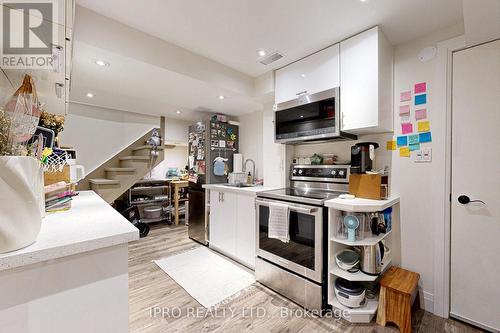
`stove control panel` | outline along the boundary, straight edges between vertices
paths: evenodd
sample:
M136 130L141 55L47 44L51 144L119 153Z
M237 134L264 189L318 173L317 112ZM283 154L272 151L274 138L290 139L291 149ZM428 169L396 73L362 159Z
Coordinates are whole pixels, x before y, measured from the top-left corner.
M292 165L291 170L290 176L290 180L313 181L324 182L349 183L350 165Z

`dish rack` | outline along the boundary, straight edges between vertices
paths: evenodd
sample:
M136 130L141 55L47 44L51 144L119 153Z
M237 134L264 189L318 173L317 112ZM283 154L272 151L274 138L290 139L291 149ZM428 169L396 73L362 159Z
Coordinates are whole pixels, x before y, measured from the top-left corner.
M371 206L368 210L364 207L354 207L340 209L330 208L329 213L328 233L329 237L328 248L328 303L335 309L342 311L343 318L352 323L369 323L375 316L378 306L378 293L374 292L377 288L378 282L380 277L391 264L392 260L391 252L388 256L384 256L382 263L382 272L378 275L370 275L359 270L355 272L350 272L342 269L337 265L335 255L346 248L351 249L355 246L362 246L375 245L384 240L390 249L392 246L392 222L393 218L391 215L391 229L377 235L373 234L370 227L370 218L368 218L368 214L382 211L387 208L399 202L399 198L388 205L377 207L377 205ZM334 285L337 278L342 278L351 281L356 281L371 289L370 297L365 299L364 303L361 307L355 308L350 308L340 303L335 295ZM359 221L359 226L355 232L355 241L348 241L347 229L342 221L346 215L353 215L357 217ZM373 199L373 203L382 202Z

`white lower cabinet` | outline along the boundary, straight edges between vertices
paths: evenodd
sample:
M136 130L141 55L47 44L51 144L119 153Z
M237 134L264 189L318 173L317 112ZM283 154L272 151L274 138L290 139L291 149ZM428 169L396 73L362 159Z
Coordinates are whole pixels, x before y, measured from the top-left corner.
M210 235L209 246L214 249L227 255L239 262L249 267L254 268L255 262L255 195L241 194L233 192L210 190Z

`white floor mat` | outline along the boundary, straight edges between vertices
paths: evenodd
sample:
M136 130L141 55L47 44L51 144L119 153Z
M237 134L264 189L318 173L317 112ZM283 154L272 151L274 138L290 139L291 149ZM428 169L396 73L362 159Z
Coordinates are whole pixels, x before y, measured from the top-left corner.
M175 255L155 261L156 264L202 305L208 308L217 304L255 282L254 276L242 268L205 247L200 247Z

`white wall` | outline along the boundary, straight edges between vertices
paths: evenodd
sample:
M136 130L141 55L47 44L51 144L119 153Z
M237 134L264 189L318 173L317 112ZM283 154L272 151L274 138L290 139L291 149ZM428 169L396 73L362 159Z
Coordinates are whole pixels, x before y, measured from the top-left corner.
M61 135L61 144L73 146L77 151L78 163L84 166L86 173L89 173L111 157L125 148L133 142L153 128L160 126L160 122L159 117L150 116L139 114L114 110L92 106L70 103L69 113L66 117L65 128Z
M263 178L263 169L262 171L263 163L262 161L263 153L262 145L263 141L262 122L263 112L261 111L258 111L249 113L237 118L240 123L239 130L239 152L243 154L243 159L254 159L256 166L256 178ZM251 170L251 165L250 163L246 166Z
M69 113L66 117L65 128L61 135L61 144L74 146L78 154L78 163L84 166L87 174L93 170L153 128L160 128L160 118L158 117L97 107L71 103ZM169 167L185 168L187 157L187 146L181 146L187 144L187 128L191 122L177 119L166 118L165 141L171 143L181 143L175 148L165 150L165 160L153 170L153 174L163 179Z
M425 308L429 311L434 312L434 261L436 254L435 244L437 235L435 235L436 225L443 225L450 222L445 221L446 179L446 107L446 89L440 85L443 68L437 57L427 62L419 62L418 53L424 47L434 45L438 42L463 34L463 25L457 25L395 48L394 113L395 135L401 133L400 118L398 114L398 107L400 103L398 99L400 91L412 89L414 83L427 81L427 96L428 102L426 106L432 134L432 143L427 145L432 148L432 163L415 163L413 158L400 158L397 151L393 152L392 163L392 192L401 195L401 227L402 265L406 268L420 273L420 284L424 293Z
M285 170L285 164L287 146L285 145L274 143L274 133L273 112L272 103L268 103L264 105L262 121L262 137L263 142L262 146L263 170L264 185L267 187L273 187L280 188L286 186L287 173Z
M165 123L165 143L171 144L175 144L176 148L171 148L165 149L165 159L152 170L150 175L146 176L149 178L165 178L167 172L169 168L177 168L181 170L187 165L188 153L188 149L187 145L188 139L188 126L195 122L191 121L186 121L178 119L166 118Z

